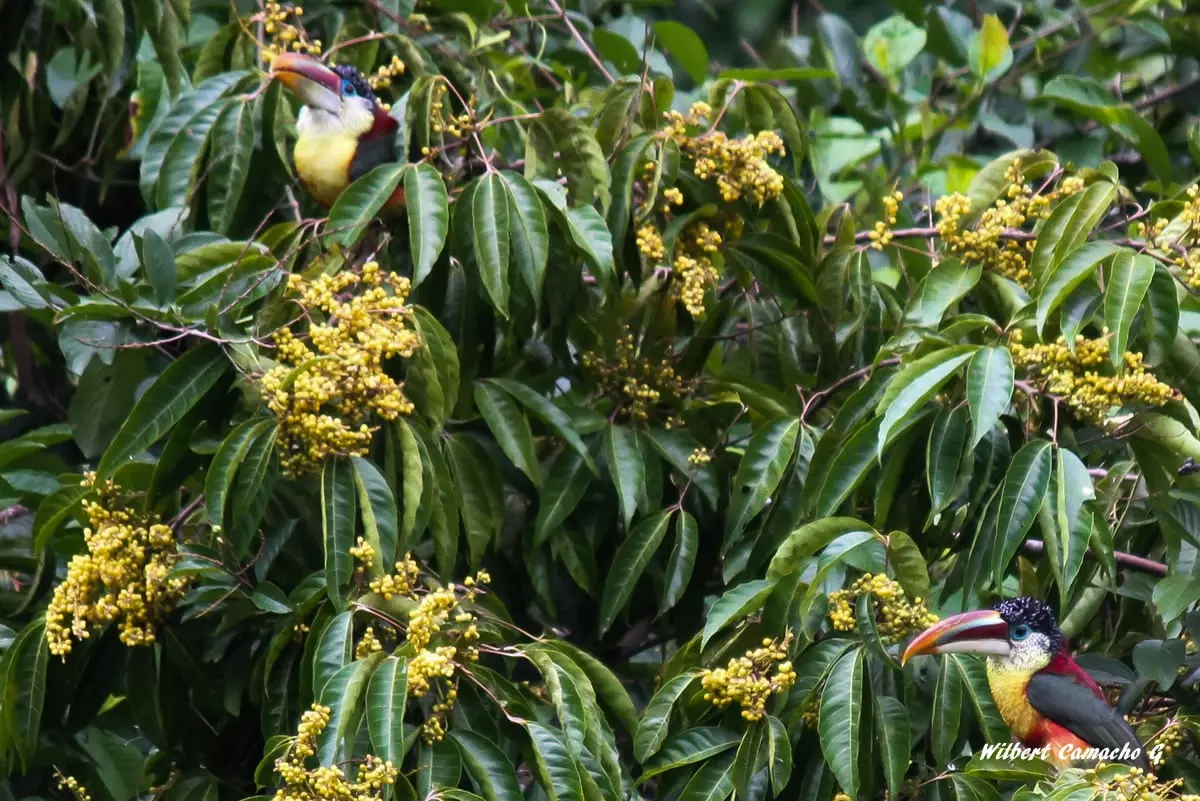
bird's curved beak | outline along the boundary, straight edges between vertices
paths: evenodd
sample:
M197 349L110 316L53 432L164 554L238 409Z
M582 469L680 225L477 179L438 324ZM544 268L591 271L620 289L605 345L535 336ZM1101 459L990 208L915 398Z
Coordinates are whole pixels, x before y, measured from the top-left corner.
M902 656L901 663L906 663L911 657L923 654L934 654L958 652L997 656L1008 656L1010 652L1008 625L996 610L978 610L952 616L941 621L927 629L911 641Z
M277 55L271 62L270 76L281 81L299 98L304 105L331 113L338 113L341 107L340 100L341 77L333 70L317 59L298 53L287 52Z

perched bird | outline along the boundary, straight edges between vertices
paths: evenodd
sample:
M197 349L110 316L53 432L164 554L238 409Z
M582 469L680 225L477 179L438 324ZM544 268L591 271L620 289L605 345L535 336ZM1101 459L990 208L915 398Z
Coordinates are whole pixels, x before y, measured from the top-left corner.
M395 138L399 123L383 109L366 79L357 69L349 65L329 66L311 56L288 52L276 56L271 63L270 74L290 89L304 103L297 120L298 137L293 154L297 172L310 194L323 206L331 206L350 183L380 164L398 160ZM404 190L398 187L385 205L385 210L404 206Z
M1042 750L1040 755L1059 767L1098 762L1121 762L1149 770L1145 748L1123 716L1109 705L1098 684L1072 658L1051 609L1042 601L1028 597L1004 600L991 609L968 612L946 618L918 635L906 648L901 663L918 654L971 653L987 656L987 680L1000 715L1024 747Z

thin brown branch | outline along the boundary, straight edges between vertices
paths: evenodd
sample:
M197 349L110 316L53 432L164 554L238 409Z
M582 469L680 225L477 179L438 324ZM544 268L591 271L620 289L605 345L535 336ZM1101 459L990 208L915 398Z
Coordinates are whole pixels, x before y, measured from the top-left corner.
M1113 551L1113 557L1116 564L1133 570L1165 578L1168 572L1168 566L1164 563L1121 551ZM1039 555L1043 553L1046 547L1042 540L1034 539L1028 539L1023 544L1023 550L1032 555ZM1097 558L1095 553L1090 549L1085 553L1092 558Z
M840 378L828 387L811 395L806 402L801 414L801 421L807 419L808 415L820 409L829 396L845 385L864 378L874 370L899 363L899 357L893 357L854 371Z
M549 5L566 27L577 43L610 84L615 82L614 76L607 70L602 61L580 33L562 6L555 0L548 0Z

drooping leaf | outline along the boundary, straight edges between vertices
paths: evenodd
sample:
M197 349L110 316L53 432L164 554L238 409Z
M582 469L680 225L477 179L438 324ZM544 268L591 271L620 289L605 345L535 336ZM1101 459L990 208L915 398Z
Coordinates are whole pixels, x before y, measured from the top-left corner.
M631 598L638 581L665 536L671 517L671 510L663 510L645 518L629 532L618 549L606 580L600 611L600 632L607 631Z

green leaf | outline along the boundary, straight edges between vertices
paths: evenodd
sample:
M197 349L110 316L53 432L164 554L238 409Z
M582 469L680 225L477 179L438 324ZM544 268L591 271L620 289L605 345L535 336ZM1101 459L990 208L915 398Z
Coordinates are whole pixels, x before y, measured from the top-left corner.
M663 540L670 521L671 510L662 510L644 519L630 531L618 549L608 575L601 603L599 628L602 635L608 630L631 598L637 583L653 555Z
M540 486L541 480L532 433L527 420L510 396L494 384L486 382L476 382L474 390L475 403L500 447L517 468L526 475L535 486Z
M31 767L38 746L46 687L46 675L49 651L44 635L45 621L39 616L21 631L3 655L3 663L6 667L3 694L4 703L0 711L4 718L11 741L17 752L23 769Z
M689 584L692 576L699 544L698 527L695 519L690 513L681 510L676 521L675 543L667 565L659 611L660 616L675 605L681 599Z
M985 662L972 656L961 654L949 654L946 666L953 665L962 679L962 685L971 704L972 711L976 721L982 727L989 742L1007 742L1011 740L1011 735L995 706L989 686Z
M760 608L776 586L776 582L767 580L752 580L739 585L728 590L712 604L708 611L700 647L704 649L713 637L731 623L738 621L751 612Z
M1050 315L1066 298L1074 290L1095 272L1101 262L1119 252L1120 248L1110 242L1100 241L1086 242L1073 251L1060 263L1046 273L1035 289L1034 294L1037 298L1036 317L1037 328L1040 336Z
M325 686L337 673L353 661L353 613L349 611L338 613L321 632L314 652L313 665L313 680L312 693L315 698L322 698Z
M873 528L858 519L843 517L835 517L817 520L793 531L780 546L768 567L766 576L768 580L775 581L803 570L810 557L838 537L854 532L875 533Z
M1043 440L1033 440L1024 445L1014 456L1006 474L1000 493L1000 498L996 521L996 539L999 546L994 553L993 572L997 586L1001 582L1003 575L1032 525L1049 486L1052 464L1051 444Z
M930 495L930 512L935 515L943 511L954 499L953 491L960 478L966 440L968 414L966 408L960 405L953 408L943 408L938 414L930 431L926 452L926 477Z
M522 277L535 300L535 305L539 305L549 256L549 234L545 208L534 187L520 174L507 170L499 173L508 195L511 245L511 252Z
M431 272L445 245L450 226L449 206L447 193L442 175L432 164L422 162L403 173L403 179L413 267L412 283L414 287L420 284Z
M734 793L733 760L730 754L722 754L706 762L693 776L678 797L678 801L723 801Z
M520 801L523 797L512 762L499 747L484 737L471 731L455 730L450 734L459 747L465 765L475 784L486 801Z
M577 453L593 473L598 473L596 465L587 446L576 431L570 417L555 405L552 401L522 382L504 378L494 377L487 380L503 389L522 405L536 418L545 424Z
M154 290L156 302L161 306L167 305L174 299L176 282L176 267L174 254L170 246L153 229L148 229L144 234L142 246L142 262L148 278Z
M1149 255L1121 249L1111 260L1104 297L1104 320L1110 334L1109 344L1112 364L1120 372L1124 366L1124 357L1129 340L1129 333L1135 317L1142 306L1156 269L1155 261Z
M930 579L926 561L917 543L906 532L895 530L887 534L887 556L889 563L893 566L897 580L908 595L913 598L928 598L930 594Z
M680 674L665 682L649 701L639 721L634 738L634 757L640 763L644 764L659 751L667 737L672 711L677 701L698 675L698 671L689 671Z
M770 497L777 489L787 465L792 459L800 428L800 420L795 418L782 418L761 427L751 437L734 478L732 494L726 519L725 534L722 550L725 554L735 544L736 538L751 520L762 511Z
M364 538L374 551L372 569L377 576L389 575L397 558L397 544L399 536L399 527L396 502L390 486L382 472L371 462L361 457L353 457L351 461L356 492L362 516Z
M533 545L535 549L541 547L558 529L580 502L591 483L591 476L585 468L583 461L575 451L563 450L555 459L553 466L539 496L537 517L535 523Z
M926 327L936 326L951 306L962 298L977 285L982 275L982 265L965 268L957 260L947 260L928 273L915 290L905 312L904 321L910 325Z
M792 744L784 723L774 716L767 716L769 726L767 764L772 791L777 797L789 783L792 774L793 766Z
M655 428L648 433L650 442L678 473L690 479L693 485L715 509L720 504L720 482L714 464L694 465L689 460L690 455L702 445L694 436L676 428L669 429Z
M690 28L678 22L664 20L653 23L653 30L656 37L670 55L678 61L697 85L703 84L709 70L709 58L707 50L701 38Z
M40 554L47 546L52 538L71 515L80 511L80 502L90 491L77 484L69 484L61 487L42 500L36 507L33 527L34 541L33 549L35 554Z
M225 232L231 228L245 187L255 143L254 115L255 105L247 102L232 102L222 110L213 127L213 138L206 189L207 209L210 225L214 231Z
M882 415L877 442L877 455L881 460L883 452L892 439L901 422L910 418L913 412L932 398L960 367L978 351L978 346L960 345L943 348L918 359L907 365L893 377L877 407L877 414Z
M1026 180L1033 180L1049 173L1058 165L1058 159L1052 152L1045 150L1019 149L998 156L982 168L975 176L968 187L967 194L971 202L971 216L978 216L1008 189L1010 182L1006 177L1014 161L1019 163Z
M1091 477L1086 466L1074 452L1059 447L1054 449L1055 461L1053 479L1054 492L1047 497L1054 515L1056 538L1047 537L1047 548L1054 539L1057 553L1051 555L1057 565L1056 576L1060 582L1060 599L1063 609L1067 608L1068 597L1081 568L1091 537L1091 526L1088 517L1083 514L1083 503L1095 499L1095 491Z
M1098 181L1080 192L1070 195L1058 203L1040 230L1033 254L1030 260L1030 270L1035 283L1043 280L1046 274L1057 267L1069 254L1086 241L1094 228L1105 217L1117 194L1117 187L1115 183L1105 180Z
M751 794L751 782L758 771L766 755L764 746L767 730L766 723L759 719L747 727L734 758L732 775L735 793L738 798L749 798Z
M355 541L355 521L356 515L355 488L351 465L340 459L331 459L323 466L321 474L321 509L326 589L329 597L336 607L341 607L346 603L348 586L354 570L353 560L349 552Z
M414 543L415 536L428 522L428 504L422 504L423 499L429 497L425 491L425 483L426 470L421 457L420 446L412 430L404 420L398 420L396 426L396 432L401 450L401 491L402 511L399 540L397 544L397 555L409 551ZM424 522L418 527L418 519L424 509Z
M657 753L645 763L643 772L635 782L640 784L661 773L701 761L731 749L739 743L740 737L734 732L724 728L709 726L686 729L668 739Z
M140 453L159 439L181 421L187 413L221 378L228 367L226 357L219 347L207 344L191 349L167 367L141 396L104 454L97 468L98 477L106 477L132 457Z
M334 241L345 246L352 245L360 240L367 227L383 208L396 190L410 165L388 163L377 166L350 184L337 198L330 210L327 225Z
M346 665L330 678L317 697L317 702L332 709L330 723L318 738L316 758L323 764L335 764L344 760L353 747L355 728L361 719L360 702L367 688L370 675L377 665L385 656L381 653L377 653L366 659L358 660Z
M1106 127L1126 140L1141 154L1161 182L1170 183L1173 176L1170 156L1166 146L1155 128L1143 117L1142 113L1128 104L1119 104L1104 86L1092 79L1068 74L1054 76L1043 88L1041 97L1057 103L1085 116Z
M405 386L415 391L420 383L424 402L424 412L439 429L452 415L459 398L461 376L461 366L456 344L449 333L431 312L419 305L411 305L412 317L421 336L423 346L410 362L409 379ZM436 378L436 388L431 386L430 373Z
M233 510L229 507L228 498L233 487L235 478L251 447L273 424L272 420L252 418L235 427L226 437L216 451L205 478L205 502L211 520L227 529L232 528Z
M949 762L952 749L960 728L963 698L963 684L959 673L950 660L950 654L941 658L941 665L933 696L933 710L930 730L932 751L937 764L944 765Z
M561 734L555 730L536 722L525 722L525 727L532 741L535 759L535 766L543 789L551 801L585 801L584 784L581 774L583 771L568 747Z
M638 499L644 496L645 469L638 443L637 433L631 429L611 422L605 430L604 444L609 473L617 493L624 526L628 529L638 508Z
M967 371L966 395L972 423L970 450L974 450L993 427L1008 406L1013 393L1015 376L1011 354L1006 346L981 348L972 358Z
M843 790L852 798L857 798L860 784L858 763L862 739L863 684L865 668L862 648L854 648L842 656L832 667L821 699L818 726L821 748L827 762Z
M994 13L984 16L981 28L970 44L969 60L971 71L980 82L987 84L993 82L1005 73L1011 67L1013 60L1013 53L1010 46L1007 28Z
M1173 639L1169 640L1144 640L1135 645L1132 652L1134 666L1139 677L1152 681L1163 690L1169 689L1179 677L1179 669L1186 657L1186 645L1182 639Z
M889 793L893 797L899 797L900 788L911 761L910 728L908 713L904 704L896 698L884 695L875 695L872 704L876 734L876 741L880 748L884 774Z
M925 47L926 39L926 32L901 15L893 15L870 27L862 43L862 51L873 67L888 78L895 79L904 68L916 58Z
M452 435L446 442L448 460L455 483L455 490L461 494L460 509L467 538L469 569L473 571L478 569L488 548L499 536L506 515L502 480L495 464L478 442L464 435Z
M603 217L591 206L568 207L566 195L561 186L552 182L539 180L533 182L536 189L549 203L560 226L583 255L601 287L607 287L614 276L613 240Z
M476 180L474 190L470 196L471 239L475 261L478 266L481 280L494 309L504 318L508 319L510 242L509 238L510 216L510 203L504 180L498 173L489 173Z
M1153 590L1152 600L1165 624L1173 622L1200 599L1200 579L1190 576L1170 575L1158 581Z

